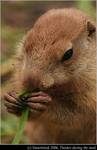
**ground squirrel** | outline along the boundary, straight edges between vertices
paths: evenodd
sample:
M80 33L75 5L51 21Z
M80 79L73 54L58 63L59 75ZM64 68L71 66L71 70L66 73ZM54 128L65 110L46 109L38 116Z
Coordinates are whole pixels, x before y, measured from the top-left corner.
M96 143L96 97L95 88L96 90L95 71L95 55L96 51L95 36L95 22L93 21L82 12L78 10L70 8L66 8L64 9L54 9L50 10L39 18L31 29L24 38L22 43L18 50L19 57L17 61L15 75L16 87L26 88L32 91L32 94L26 100L26 104L30 111L29 121L27 127L26 131L31 143ZM21 115L22 105L23 104L19 104L17 94L14 92L10 92L5 95L5 104L8 111L17 115Z

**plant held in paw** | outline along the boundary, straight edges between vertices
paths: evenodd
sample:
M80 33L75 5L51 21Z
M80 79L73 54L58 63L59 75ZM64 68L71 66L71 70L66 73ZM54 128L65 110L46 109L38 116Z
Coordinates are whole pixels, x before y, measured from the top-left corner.
M29 109L27 108L24 109L26 110L23 110L21 118L20 118L18 130L14 139L12 142L12 144L19 144L20 141L24 130L25 124L28 118L29 113ZM29 94L25 92L22 92L22 94L20 94L19 98L20 96L22 101L26 99L24 96L27 96Z

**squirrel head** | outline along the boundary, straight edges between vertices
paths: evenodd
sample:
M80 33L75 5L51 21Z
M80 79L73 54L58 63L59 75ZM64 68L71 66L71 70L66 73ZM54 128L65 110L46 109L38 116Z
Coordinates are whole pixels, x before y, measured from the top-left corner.
M70 9L66 8L68 9L54 9L49 11L40 17L36 22L33 27L27 34L23 43L21 50L21 58L22 58L20 63L21 67L21 72L20 76L25 87L26 86L32 88L35 90L43 90L48 89L54 87L66 87L65 90L70 90L74 90L74 83L75 85L76 81L79 77L82 85L83 80L87 79L88 75L90 78L91 74L91 71L94 69L93 62L95 59L95 26L94 22L89 19L85 14L78 10L74 9ZM79 79L78 81L79 83L80 85Z

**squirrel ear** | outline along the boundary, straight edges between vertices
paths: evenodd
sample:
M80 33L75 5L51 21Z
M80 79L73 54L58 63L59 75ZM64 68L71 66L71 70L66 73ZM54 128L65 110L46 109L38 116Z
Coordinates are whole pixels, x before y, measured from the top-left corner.
M89 38L90 37L96 32L96 27L94 22L90 21L87 22L87 29Z

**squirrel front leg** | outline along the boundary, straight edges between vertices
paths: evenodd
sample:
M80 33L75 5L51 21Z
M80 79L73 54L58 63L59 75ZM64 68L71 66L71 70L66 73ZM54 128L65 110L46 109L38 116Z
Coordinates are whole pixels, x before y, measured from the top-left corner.
M11 91L13 92L10 92L4 95L5 102L5 106L6 106L8 112L11 113L15 114L15 115L19 116L23 113L21 112L26 108L24 107L28 107L30 111L30 114L31 118L34 117L32 118L36 118L36 116L40 116L42 112L44 112L47 108L51 101L51 98L46 94L42 92L33 93L29 94L31 95L27 97L25 101L21 100L21 98L16 94L18 93Z

